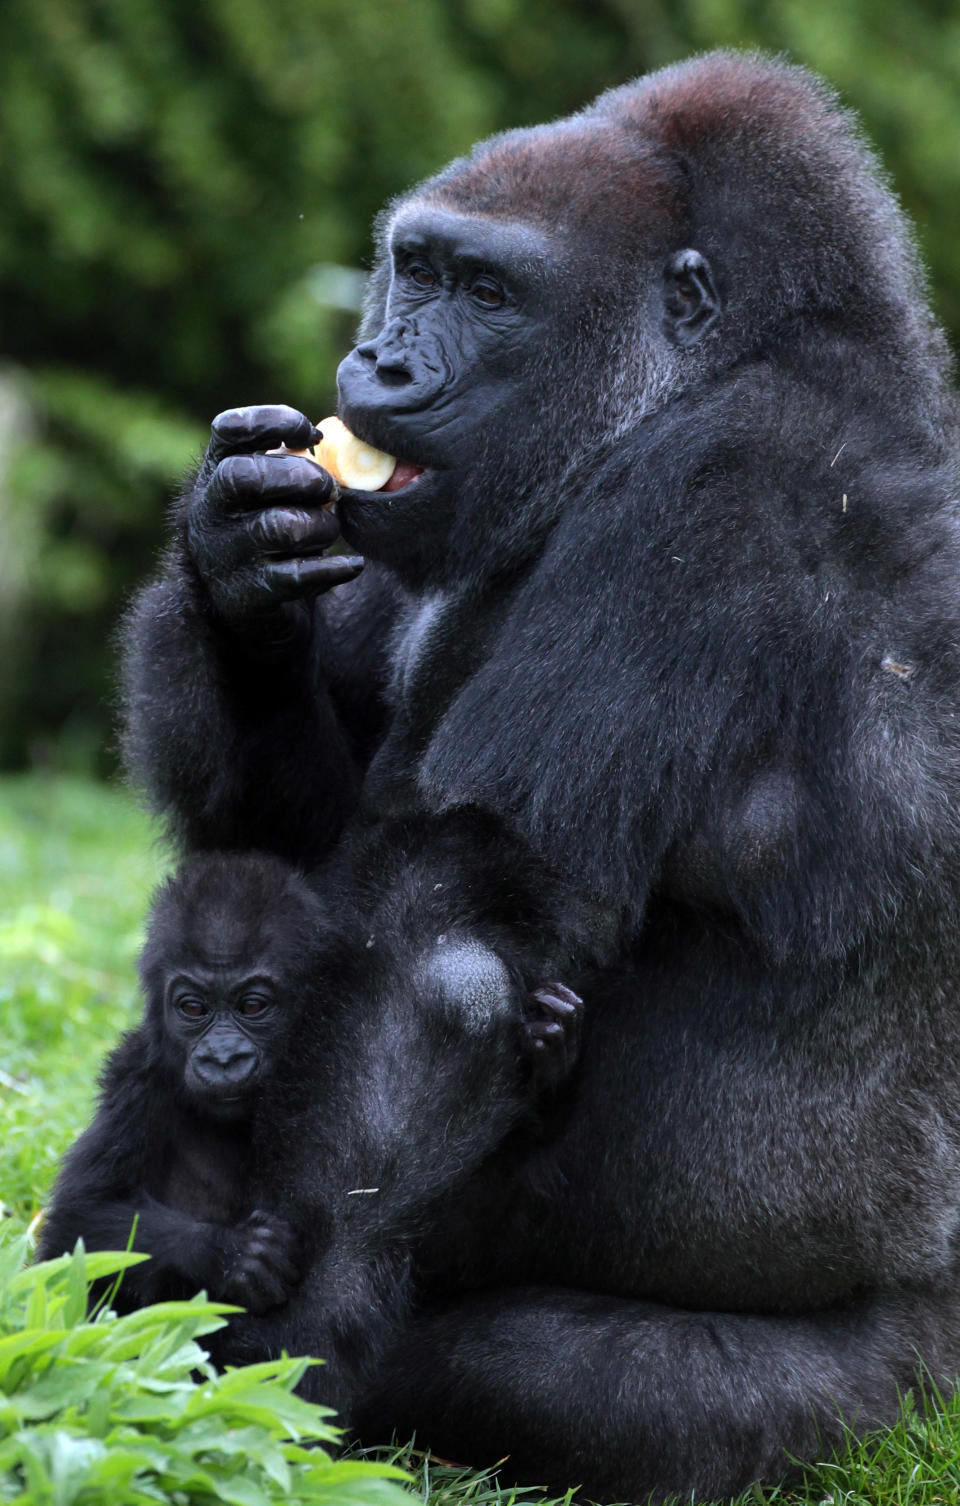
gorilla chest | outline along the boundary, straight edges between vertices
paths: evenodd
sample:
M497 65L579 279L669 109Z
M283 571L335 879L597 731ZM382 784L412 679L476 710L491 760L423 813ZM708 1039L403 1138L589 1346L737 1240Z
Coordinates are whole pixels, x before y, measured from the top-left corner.
M435 591L411 601L395 632L392 645L387 696L392 712L391 728L366 774L363 799L367 808L375 813L392 809L415 795L417 765L447 708L482 660L492 621L490 604L478 603L462 593Z
M215 1125L201 1125L168 1150L159 1195L162 1202L200 1219L226 1225L235 1223L250 1211L241 1195L244 1189L249 1187L250 1160L249 1139L242 1131L222 1129Z
M435 676L434 660L443 653L445 641L449 638L449 624L452 613L452 600L447 593L436 591L425 595L412 604L404 616L394 640L391 669L390 698L396 709L408 707L430 690L430 682Z

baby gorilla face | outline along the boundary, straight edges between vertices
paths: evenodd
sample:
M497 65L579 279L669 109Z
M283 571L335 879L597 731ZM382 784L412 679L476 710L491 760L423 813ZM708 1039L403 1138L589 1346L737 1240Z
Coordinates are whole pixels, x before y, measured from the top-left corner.
M168 985L165 997L166 1034L171 1046L182 1056L182 1083L189 1097L202 1112L218 1119L239 1117L250 1108L252 1090L263 1073L278 1034L278 1008L273 980L258 970L250 974L233 970L207 971L201 976L196 968L192 974L174 974Z

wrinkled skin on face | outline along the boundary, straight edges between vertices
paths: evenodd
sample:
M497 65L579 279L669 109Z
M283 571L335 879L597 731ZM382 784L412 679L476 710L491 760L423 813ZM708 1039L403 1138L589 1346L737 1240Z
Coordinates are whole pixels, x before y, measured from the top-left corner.
M516 218L471 208L472 178L482 171L483 155L461 175L451 170L385 217L364 337L341 364L338 374L339 415L359 438L398 458L398 482L375 494L342 489L335 513L348 544L418 585L515 568L543 545L578 466L597 465L628 413L609 411L621 364L632 373L627 411L637 412L637 393L677 380L677 349L689 350L712 328L722 305L709 261L696 249L675 250L676 228L658 211L674 191L669 175L643 142L627 147L609 125L598 131L600 148L617 145L627 171L653 210L644 229L652 265L637 287L612 221L606 256L596 257L597 215L587 229L566 211L550 223L540 207L518 204ZM219 415L207 461L209 498L190 527L193 551L226 612L238 621L263 617L284 601L311 597L351 578L360 565L353 556L322 560L318 553L336 536L330 483L309 464L287 456L230 454L310 443L310 421L293 410L254 407ZM249 512L231 546L213 520ZM228 599L222 568L244 570ZM544 144L545 155L570 153ZM535 513L524 501L536 495Z
M568 227L494 220L457 211L428 191L398 208L382 230L381 300L374 299L366 323L380 327L342 361L338 374L341 415L357 434L423 471L388 499L347 492L338 506L345 536L355 547L415 580L437 580L444 575L515 567L541 547L562 506L564 484L578 465L596 465L609 445L609 416L598 413L597 349L604 346L612 365L623 342L622 285L614 275L599 275L594 252ZM657 283L648 287L651 344L665 370L677 345L693 346L712 326L721 306L710 267L700 253L688 249L669 258ZM535 518L523 500L534 494L538 498ZM560 405L569 422L558 421Z
M516 461L539 418L531 389L531 373L549 352L561 279L560 247L530 226L481 224L470 217L414 204L398 214L388 227L390 278L380 331L358 345L339 367L338 382L341 415L355 432L424 470L388 502L347 494L339 509L346 536L369 553L392 559L426 529L433 555L448 543L458 512L487 480L493 510L497 491L512 491Z

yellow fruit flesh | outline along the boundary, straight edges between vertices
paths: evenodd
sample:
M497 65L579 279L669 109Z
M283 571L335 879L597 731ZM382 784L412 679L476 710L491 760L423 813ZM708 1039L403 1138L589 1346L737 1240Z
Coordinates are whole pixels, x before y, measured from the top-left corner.
M304 456L323 466L340 485L359 490L380 490L392 475L397 461L394 457L378 450L354 436L342 421L335 417L324 418L317 426L322 436L313 453L308 450L283 451Z

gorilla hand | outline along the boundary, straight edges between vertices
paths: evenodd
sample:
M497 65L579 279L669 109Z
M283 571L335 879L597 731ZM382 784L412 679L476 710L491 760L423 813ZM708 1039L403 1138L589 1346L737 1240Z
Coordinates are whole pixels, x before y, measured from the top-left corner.
M222 1299L245 1307L256 1314L284 1304L300 1279L299 1240L294 1230L284 1221L256 1209L239 1227L229 1233L225 1241L227 1248L226 1268L222 1285Z
M185 517L186 547L218 614L234 628L273 643L284 642L308 628L310 619L309 598L357 576L364 562L357 556L324 557L322 552L339 536L339 522L330 504L336 485L328 474L306 458L262 453L276 444L302 449L316 441L317 433L308 418L290 407L273 405L226 410L213 421L211 439Z
M524 1024L524 1048L532 1070L532 1081L537 1089L557 1087L569 1077L579 1056L583 1001L578 995L560 982L544 982L530 993Z

